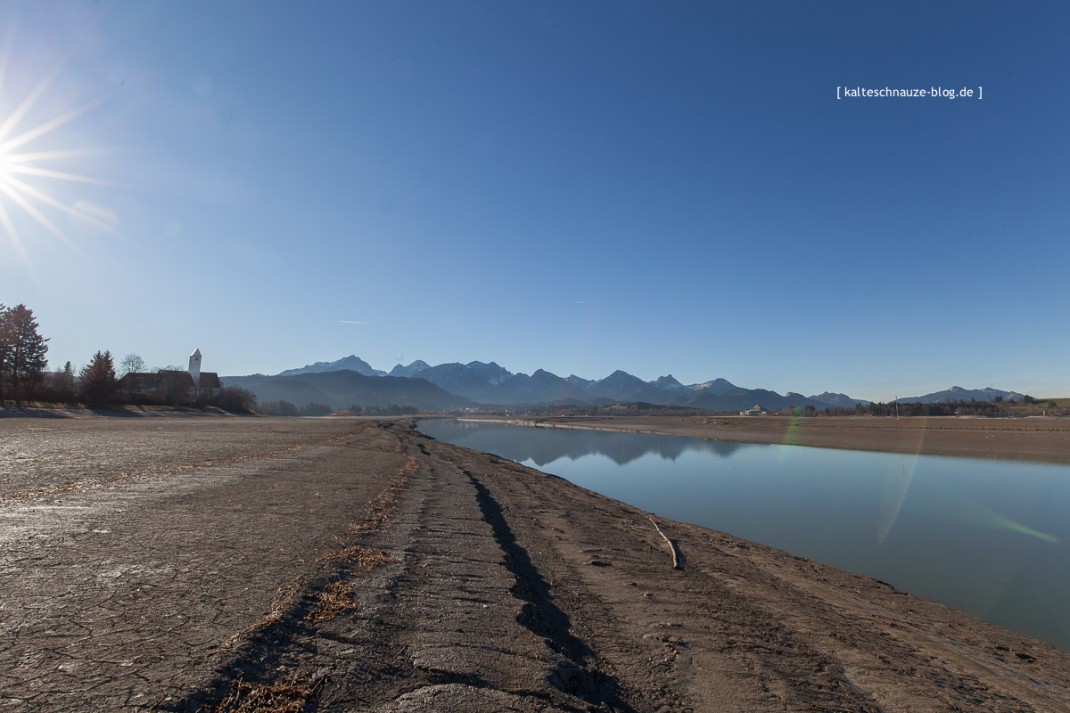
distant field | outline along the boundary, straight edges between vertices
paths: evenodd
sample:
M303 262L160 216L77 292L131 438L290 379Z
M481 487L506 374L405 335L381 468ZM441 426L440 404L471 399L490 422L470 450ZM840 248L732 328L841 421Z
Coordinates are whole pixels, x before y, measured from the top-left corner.
M778 444L903 453L1028 460L1053 463L1070 464L1070 418L952 417L872 417L868 416L795 418L776 416L752 417L724 416L696 417L646 417L541 419L540 425L573 428L585 428L685 435L732 442Z

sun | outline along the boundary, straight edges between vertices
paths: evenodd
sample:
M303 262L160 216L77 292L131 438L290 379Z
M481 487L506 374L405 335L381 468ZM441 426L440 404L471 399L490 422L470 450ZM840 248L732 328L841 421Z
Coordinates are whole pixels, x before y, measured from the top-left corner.
M60 201L49 190L63 182L102 185L110 185L109 181L62 169L64 160L101 152L97 149L33 150L37 142L89 110L91 105L85 105L20 132L18 124L39 94L35 91L14 111L0 122L0 228L10 243L22 252L20 238L12 218L20 210L49 232L67 243L67 237L48 214L57 211L89 224L100 223L100 228L108 228L97 217L75 206L70 206Z
M81 224L109 231L115 228L99 215L85 209L83 204L67 205L54 195L56 188L64 183L115 185L109 181L64 169L66 162L76 157L102 153L102 149L84 148L49 149L50 139L62 135L62 128L84 115L100 103L100 99L87 102L28 126L27 117L62 69L62 62L23 97L9 97L4 81L8 63L10 44L0 51L0 104L10 106L9 98L18 101L10 112L0 113L0 244L5 242L25 259L26 250L14 218L20 215L28 216L38 226L70 246L75 247L53 219L55 212L66 214Z

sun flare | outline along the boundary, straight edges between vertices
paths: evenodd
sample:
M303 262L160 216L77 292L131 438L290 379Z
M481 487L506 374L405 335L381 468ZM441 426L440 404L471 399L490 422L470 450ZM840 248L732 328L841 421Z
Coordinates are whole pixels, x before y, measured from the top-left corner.
M66 214L75 224L113 233L115 225L98 211L84 209L88 202L77 201L69 205L57 197L58 188L65 183L114 185L108 181L69 170L66 163L75 158L101 153L101 149L83 148L54 149L48 145L50 139L62 138L62 128L91 110L100 101L91 101L52 116L26 128L27 117L58 75L61 64L30 91L11 111L0 114L0 245L7 243L25 260L27 256L25 242L31 231L20 232L16 224L16 217L23 215L73 249L78 249L56 223L55 214ZM0 69L0 105L10 106L4 81L9 57L8 48L4 48Z

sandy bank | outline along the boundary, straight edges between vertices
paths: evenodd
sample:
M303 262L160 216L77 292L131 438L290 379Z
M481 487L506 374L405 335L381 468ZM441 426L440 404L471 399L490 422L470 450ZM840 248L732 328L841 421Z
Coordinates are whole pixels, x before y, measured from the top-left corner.
M537 471L425 438L401 422L271 419L104 419L55 422L0 421L4 457L20 459L15 485L0 487L0 586L5 594L1 633L10 644L0 651L0 701L10 710L253 710L258 700L279 710L356 711L1061 711L1070 699L1070 654L870 580L696 526L648 518L648 514ZM659 528L678 550L682 567L676 570Z

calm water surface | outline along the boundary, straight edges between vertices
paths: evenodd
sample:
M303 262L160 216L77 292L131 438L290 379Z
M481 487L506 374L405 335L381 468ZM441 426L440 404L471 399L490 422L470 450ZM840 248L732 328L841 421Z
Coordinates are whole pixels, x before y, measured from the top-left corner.
M446 420L421 422L421 430L438 439L494 454L561 476L577 484L666 517L702 525L889 582L900 589L941 601L990 621L1070 649L1070 467L1014 462L861 452L787 446L736 444L683 437L526 427Z

